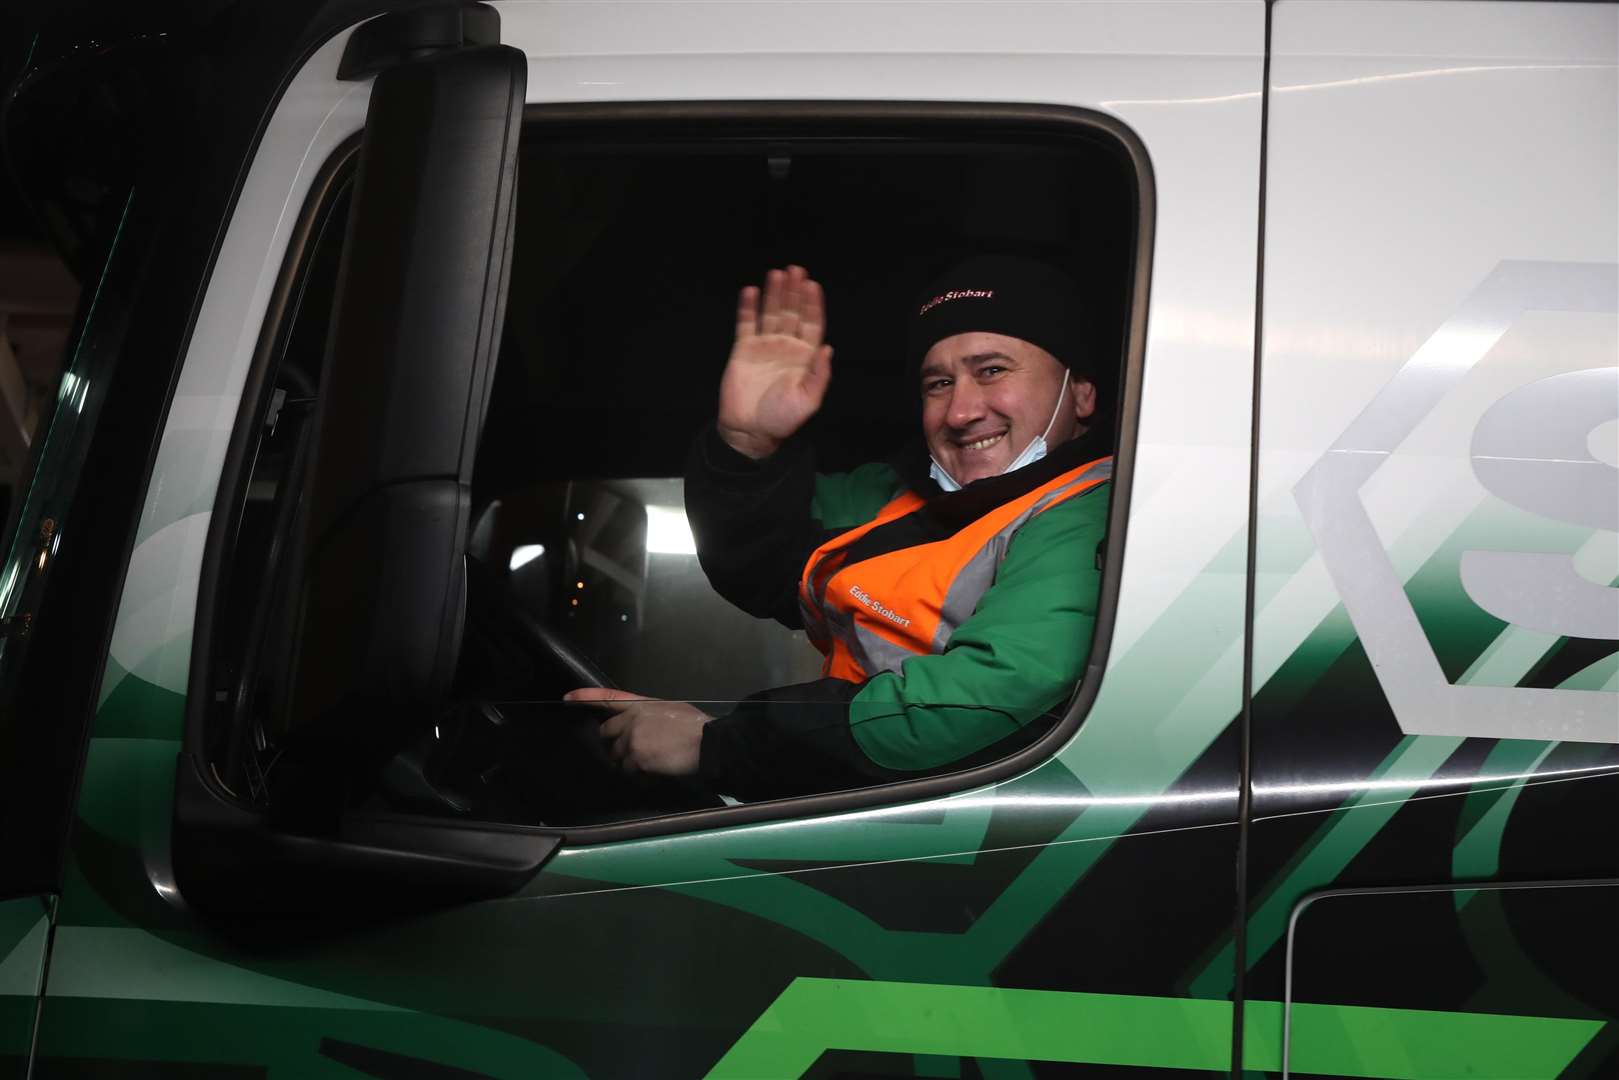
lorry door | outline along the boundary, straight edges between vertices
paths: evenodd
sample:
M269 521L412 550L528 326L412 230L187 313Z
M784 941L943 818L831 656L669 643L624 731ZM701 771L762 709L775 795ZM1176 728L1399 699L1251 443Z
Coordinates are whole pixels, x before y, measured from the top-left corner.
M1615 449L1618 407L1615 40L1619 14L1613 6L1541 4L1282 4L1274 6L1266 205L1252 761L1253 819L1247 874L1245 1060L1254 1069L1361 1075L1586 1076L1612 1073L1619 1020L1612 921L1619 868L1619 488Z
M1128 166L1118 441L1107 539L1072 557L1104 562L1097 646L1062 735L1008 767L831 796L547 830L544 822L452 822L451 831L487 839L554 835L561 847L540 871L500 892L491 855L482 893L413 908L416 889L448 884L463 867L439 850L390 847L430 809L368 821L369 838L322 865L338 881L388 884L366 909L309 877L268 873L327 842L272 821L245 842L197 849L193 799L215 790L206 723L215 691L191 667L230 599L205 570L214 510L247 488L247 465L228 476L226 445L256 441L300 394L274 399L256 343L298 333L288 296L305 268L294 235L316 252L323 191L364 119L366 82L336 77L349 35L334 36L294 76L251 160L193 331L162 440L91 743L69 887L41 1029L40 1060L150 1061L201 1075L529 1076L1110 1075L1117 1070L1224 1072L1232 1063L1234 929L1264 5L1204 3L501 5L501 40L530 55L525 139L588 142L599 159L622 160L701 135L710 157L739 140L774 140L797 152L828 142L928 152L931 140L984 153L1095 142ZM604 182L585 186L556 247L589 237L588 200L620 195ZM556 438L543 451L575 484L590 476L591 457ZM758 153L761 178L801 170L791 153ZM1088 223L1081 205L1062 227L1065 244L1082 251ZM578 361L569 378L621 370L605 355ZM519 201L519 220L563 221L560 210ZM201 850L190 866L175 889L173 853ZM905 253L860 250L840 257L869 264ZM682 442L652 478L678 478ZM224 838L235 825L223 815L200 823ZM648 504L647 528L678 513ZM397 873L410 854L420 878Z

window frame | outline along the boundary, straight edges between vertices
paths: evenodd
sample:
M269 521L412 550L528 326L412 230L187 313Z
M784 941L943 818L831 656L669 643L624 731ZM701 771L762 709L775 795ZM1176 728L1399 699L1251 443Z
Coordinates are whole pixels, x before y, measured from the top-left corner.
M569 135L608 128L626 143L649 142L671 129L690 139L694 128L726 128L726 138L765 142L807 139L819 128L839 137L861 134L961 140L975 130L992 131L996 141L1024 135L1032 143L1080 142L1099 145L1121 157L1133 181L1136 215L1119 383L1114 399L1117 441L1097 616L1082 680L1061 721L1030 745L995 761L954 772L841 791L675 813L631 821L579 826L515 826L507 821L486 824L558 836L563 844L581 846L921 802L1000 781L1043 764L1074 735L1095 702L1108 659L1117 608L1138 430L1156 216L1155 178L1144 143L1124 122L1103 112L1072 106L1031 102L801 101L658 101L598 103L527 103L521 121L525 139L537 130ZM322 166L306 198L286 250L246 378L221 473L201 563L184 716L183 753L206 761L205 727L212 702L211 671L221 596L233 554L273 375L285 351L320 227L357 164L358 132L338 147Z

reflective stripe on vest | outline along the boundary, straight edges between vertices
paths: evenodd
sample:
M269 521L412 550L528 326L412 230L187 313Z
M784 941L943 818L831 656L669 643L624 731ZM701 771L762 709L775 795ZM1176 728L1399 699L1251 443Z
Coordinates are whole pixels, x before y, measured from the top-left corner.
M845 566L849 549L870 531L920 509L926 500L912 492L905 492L882 508L873 520L828 540L808 558L800 583L799 601L810 640L824 656L823 675L860 683L883 671L899 672L901 663L912 656L942 653L957 628L972 614L994 581L1014 534L1032 517L1111 478L1111 456L1080 465L1015 499L1002 504L945 539L894 550ZM1089 552L1075 552L1075 558L1089 557Z

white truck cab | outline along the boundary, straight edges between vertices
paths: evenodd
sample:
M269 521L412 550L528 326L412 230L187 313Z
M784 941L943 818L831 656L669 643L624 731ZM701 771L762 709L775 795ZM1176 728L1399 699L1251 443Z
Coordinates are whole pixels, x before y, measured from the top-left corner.
M1619 1067L1619 311L1619 6L1470 0L1087 0L1083 2L342 2L50 19L5 115L9 161L87 267L71 350L0 573L0 1075L966 1077L1170 1075L1600 1077ZM937 268L975 252L1018 252L1063 268L1091 319L1113 461L1105 541L1071 556L1098 571L1095 628L1079 682L1038 732L955 766L840 790L742 803L693 782L623 775L603 754L596 712L559 699L577 685L614 685L728 715L762 688L808 684L821 666L802 629L744 615L709 586L682 500L686 448L711 423L738 288L793 262L825 282L835 377L806 439L827 473L902 454L917 407L901 358L906 305ZM128 137L68 160L43 149L81 111Z

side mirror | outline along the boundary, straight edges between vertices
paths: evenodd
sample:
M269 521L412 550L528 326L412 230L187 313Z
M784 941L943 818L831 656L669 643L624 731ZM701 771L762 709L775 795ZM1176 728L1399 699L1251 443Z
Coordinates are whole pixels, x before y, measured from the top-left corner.
M514 214L517 149L527 62L521 51L497 45L462 49L387 69L377 76L362 145L313 440L310 487L293 543L294 652L272 721L272 738L313 745L323 758L381 750L414 719L430 718L444 699L459 651L464 607L464 559L469 525L471 468L492 382L504 312Z
M397 60L376 75L360 149L310 450L310 480L291 535L291 659L280 676L264 731L284 752L271 778L268 807L237 800L214 779L198 739L189 739L177 773L174 860L181 892L198 907L221 911L322 911L341 899L376 907L412 906L507 893L534 873L560 841L534 829L369 815L345 810L344 785L388 756L445 706L462 636L471 469L499 351L511 258L519 139L528 64L522 51L453 35L433 51L372 49L377 56ZM464 23L489 41L491 10L460 7L403 13L370 22L354 35L402 31L399 22L430 17L434 33Z

